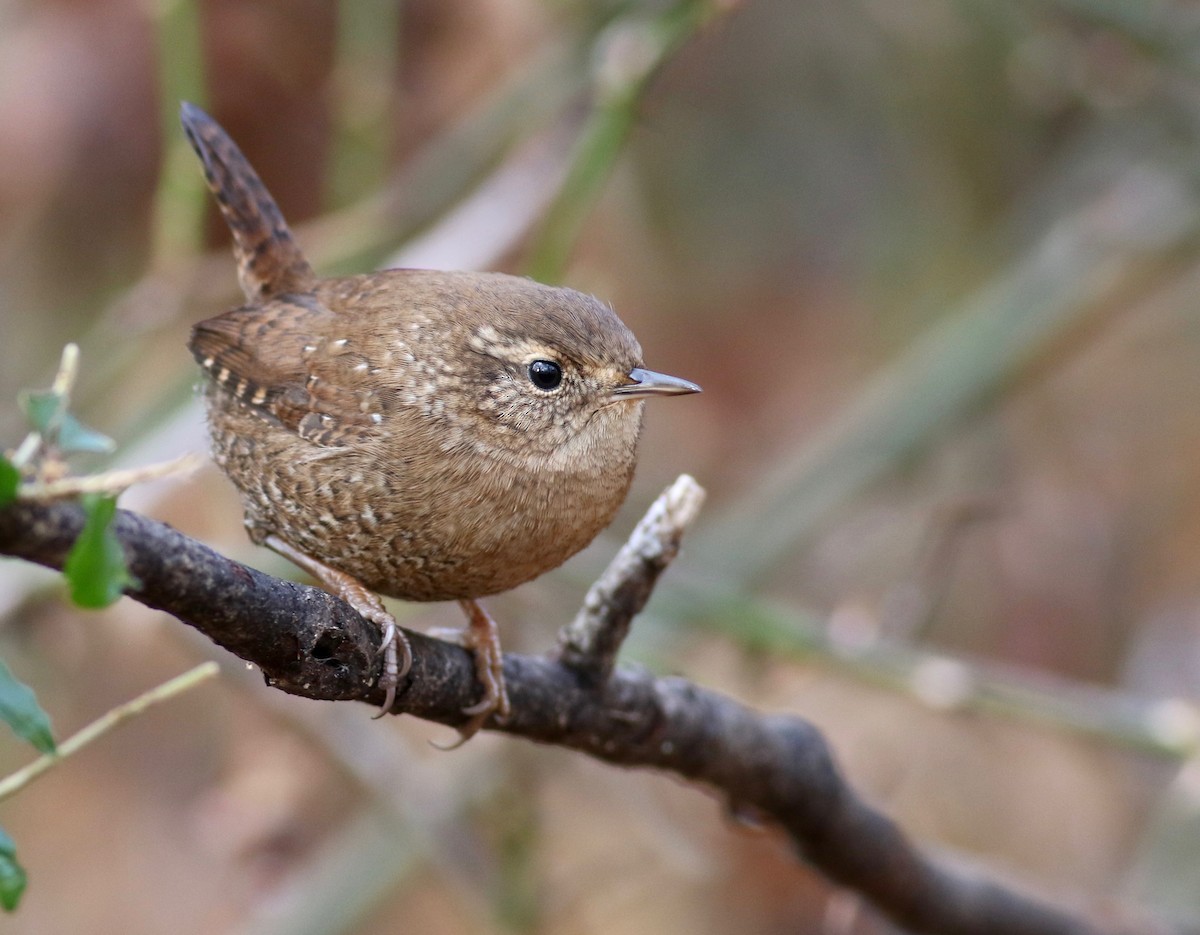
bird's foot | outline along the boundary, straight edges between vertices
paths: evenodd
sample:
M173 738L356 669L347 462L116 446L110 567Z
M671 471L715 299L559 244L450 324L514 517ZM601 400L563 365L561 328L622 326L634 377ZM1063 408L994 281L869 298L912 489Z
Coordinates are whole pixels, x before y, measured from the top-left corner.
M468 627L461 630L434 630L440 638L449 638L473 652L475 663L476 677L485 691L480 701L463 709L469 720L457 728L460 739L449 746L434 745L444 750L455 750L476 734L493 715L500 721L510 716L511 708L503 678L502 665L503 661L497 625L480 604L473 600L459 600L460 605L468 617Z
M362 589L368 600L360 604L351 595L343 594L339 595L362 616L370 620L380 627L382 636L375 655L383 655L383 667L377 684L385 690L385 698L380 709L373 717L377 719L390 712L395 701L399 682L411 669L412 661L411 647L406 636L398 626L394 618L383 606L379 598L372 592Z
M407 638L378 596L351 575L330 567L293 547L273 534L265 538L264 544L297 565L322 582L325 587L352 607L360 616L373 622L380 628L382 636L376 655L382 654L384 658L378 684L385 692L385 699L375 718L379 718L390 711L395 700L400 679L408 673L412 664L412 651Z

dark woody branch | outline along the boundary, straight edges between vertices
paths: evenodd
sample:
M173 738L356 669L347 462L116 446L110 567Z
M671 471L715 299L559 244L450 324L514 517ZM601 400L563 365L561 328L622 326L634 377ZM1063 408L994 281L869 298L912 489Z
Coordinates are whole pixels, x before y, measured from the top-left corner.
M627 548L602 579L575 624L565 629L561 659L506 654L503 669L513 710L509 720L490 729L577 750L614 764L658 768L714 787L736 813L753 815L782 826L806 860L910 931L953 935L1078 935L1163 929L1092 922L935 860L918 851L894 822L864 802L843 779L820 732L798 717L759 714L726 697L677 678L658 678L634 668L612 669L612 660L629 623L677 547L682 528L700 504L683 478L660 501L664 514L652 521L653 509ZM268 682L290 693L316 699L380 702L383 694L373 687L379 666L376 631L345 604L322 590L270 577L224 557L164 524L121 510L114 525L139 586L127 592L133 599L171 614L262 670ZM413 665L393 710L451 726L460 724L477 691L472 657L459 647L411 631ZM74 502L18 502L0 510L0 553L59 569L82 526L83 512Z

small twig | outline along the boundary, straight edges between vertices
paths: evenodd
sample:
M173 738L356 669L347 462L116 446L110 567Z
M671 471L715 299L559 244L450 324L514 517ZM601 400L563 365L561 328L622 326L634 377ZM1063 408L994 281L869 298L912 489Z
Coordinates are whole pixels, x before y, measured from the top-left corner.
M205 461L193 452L165 462L83 476L70 476L51 481L26 483L18 489L17 498L25 500L45 500L91 493L119 493L137 483L170 477L187 475L199 468Z
M651 506L600 578L591 586L577 615L559 634L559 661L595 683L608 679L615 665L616 657L634 618L644 607L659 576L677 555L684 531L697 517L706 493L691 476L681 475Z
M30 431L9 459L12 464L19 469L23 468L32 458L37 451L43 438L38 431Z
M79 348L76 343L69 343L64 346L60 360L60 364L50 390L56 395L68 401L78 378Z
M59 365L50 390L55 395L62 398L64 407L69 400L78 376L79 352L78 344L68 343L63 348ZM45 440L41 431L35 429L29 432L10 458L11 463L19 469L30 463L42 448Z
M55 753L44 755L0 781L0 801L9 798L39 776L128 719L143 713L151 707L187 691L218 674L219 666L210 660L162 684L111 710L76 733L59 745Z

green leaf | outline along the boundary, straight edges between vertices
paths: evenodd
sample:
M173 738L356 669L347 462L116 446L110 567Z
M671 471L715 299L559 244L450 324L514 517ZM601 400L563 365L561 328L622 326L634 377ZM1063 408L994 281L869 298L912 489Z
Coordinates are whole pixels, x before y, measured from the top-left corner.
M15 499L21 477L19 470L6 458L0 455L0 506L3 506Z
M0 907L9 912L15 911L27 884L26 870L17 862L15 844L9 835L0 828Z
M59 422L65 410L66 399L53 391L26 391L20 395L20 404L31 427L43 436L53 436L57 430Z
M54 753L56 748L48 715L40 706L33 691L14 677L4 662L0 659L0 719L7 723L19 737L29 742L41 752L47 754Z
M107 436L84 425L71 412L64 412L61 417L56 440L58 447L63 454L80 453L109 453L116 449L116 443Z
M80 498L86 517L83 529L68 555L63 571L67 579L72 600L79 606L94 609L106 607L116 601L128 587L139 584L128 571L122 546L111 527L116 509L116 497L90 494Z
M115 449L115 443L105 435L84 425L66 408L67 399L51 390L47 391L29 391L21 394L21 404L30 426L63 453L108 453Z

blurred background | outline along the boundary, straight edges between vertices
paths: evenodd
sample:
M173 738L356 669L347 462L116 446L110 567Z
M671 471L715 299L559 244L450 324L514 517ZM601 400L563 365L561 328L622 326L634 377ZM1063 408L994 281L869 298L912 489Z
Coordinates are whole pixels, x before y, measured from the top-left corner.
M704 395L649 407L640 469L628 504L610 533L560 571L490 603L509 650L544 652L647 503L681 471L707 487L709 503L631 638L626 658L716 688L762 709L807 716L825 732L854 784L938 852L1064 902L1200 919L1200 405L1200 8L1188 2L923 0L592 2L564 0L0 0L0 448L20 441L19 389L48 385L64 341L82 345L79 415L120 442L117 464L147 463L206 448L188 326L239 301L232 258L175 117L181 98L205 105L239 142L277 198L319 271L349 273L383 265L502 269L562 282L609 300L642 341L648 365L701 383ZM891 930L870 911L805 868L778 833L740 821L703 789L488 735L449 755L428 747L454 735L405 717L371 722L368 708L291 699L175 621L126 600L99 614L70 610L56 576L8 560L0 564L0 653L51 713L60 739L116 704L209 656L225 676L142 717L53 771L0 809L32 882L5 932L30 933L871 933ZM132 489L122 500L246 562L284 576L296 570L246 541L233 488L210 466L189 478ZM395 605L406 626L457 625L457 607ZM28 761L29 748L0 736L0 774Z

